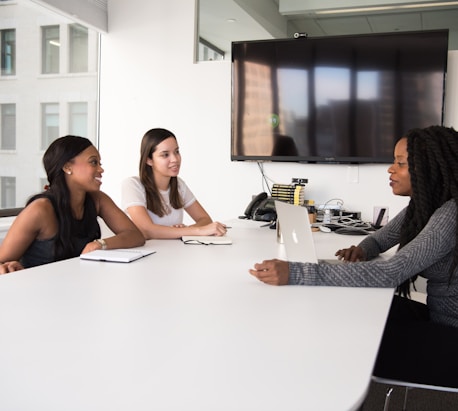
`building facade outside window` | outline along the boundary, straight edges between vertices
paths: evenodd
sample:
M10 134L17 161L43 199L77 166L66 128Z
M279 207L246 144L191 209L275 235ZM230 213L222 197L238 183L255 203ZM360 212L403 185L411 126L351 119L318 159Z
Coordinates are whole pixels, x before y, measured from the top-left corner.
M1 75L4 76L15 75L16 45L16 34L15 29L6 29L0 30L1 34L0 36L1 48Z
M88 72L88 29L78 24L69 25L69 72L73 73L84 72Z
M42 27L42 74L48 74L59 73L60 61L60 46L61 48L60 39L59 26L49 26L45 27Z
M95 30L78 24L67 16L63 16L30 0L0 1L0 35L1 61L0 88L0 217L11 214L24 206L30 196L42 190L47 183L45 171L42 164L42 157L49 144L57 138L69 134L87 137L97 146L98 136L98 71L100 34Z
M87 102L75 102L73 103L69 103L69 134L85 137L89 137L87 135L88 125L87 121L88 121Z
M42 103L41 107L42 119L41 145L41 149L44 150L56 139L59 137L59 103Z
M11 208L15 208L16 188L16 177L1 176L0 179L0 205L2 209Z
M1 109L0 128L1 132L0 141L0 150L16 150L16 104L1 104Z

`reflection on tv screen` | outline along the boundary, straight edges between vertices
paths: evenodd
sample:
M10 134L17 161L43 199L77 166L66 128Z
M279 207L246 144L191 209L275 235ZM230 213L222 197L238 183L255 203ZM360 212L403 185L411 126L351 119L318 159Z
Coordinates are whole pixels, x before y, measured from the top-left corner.
M298 39L236 42L232 44L232 132L231 159L244 160L377 163L391 162L394 144L409 129L443 123L444 84L447 64L448 30L435 31Z

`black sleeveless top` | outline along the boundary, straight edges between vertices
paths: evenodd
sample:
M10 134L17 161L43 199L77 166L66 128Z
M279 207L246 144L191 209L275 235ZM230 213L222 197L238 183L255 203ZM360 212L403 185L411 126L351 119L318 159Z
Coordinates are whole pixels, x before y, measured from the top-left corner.
M90 242L100 237L100 227L97 220L97 214L95 211L95 205L90 195L86 195L83 218L79 220L71 218L71 254L64 258L71 258L79 256L86 245ZM53 262L63 258L57 258L55 250L56 244L56 236L52 238L43 240L34 240L22 257L20 261L24 268L28 268ZM55 211L57 211L53 200L50 196L44 196L51 201Z

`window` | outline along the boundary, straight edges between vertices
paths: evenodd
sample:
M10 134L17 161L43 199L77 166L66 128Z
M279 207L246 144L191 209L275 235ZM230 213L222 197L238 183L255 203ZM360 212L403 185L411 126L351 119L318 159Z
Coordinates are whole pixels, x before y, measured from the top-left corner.
M69 26L69 72L73 73L80 72L88 72L88 29L78 24L74 24Z
M0 42L2 70L0 74L0 216L16 215L32 195L42 191L47 180L42 161L44 152L52 141L61 136L74 134L89 138L97 146L98 130L98 71L100 34L95 30L76 23L68 17L29 1L4 1L0 0ZM13 67L14 77L10 78L4 76L4 67ZM5 59L4 51L7 43L10 59Z
M37 192L40 192L46 189L44 188L49 184L47 178L40 178L39 181L39 186L37 188Z
M45 74L59 73L60 44L59 26L47 26L42 28L42 73Z
M88 131L88 112L87 103L83 102L76 103L69 103L69 133L76 136L87 137Z
M16 177L10 177L4 176L0 178L0 207L5 209L6 208L16 208Z
M0 125L1 129L0 142L0 150L16 150L16 104L1 104L1 114Z
M42 132L41 149L45 150L53 141L59 137L59 103L42 103Z
M0 30L1 34L0 38L1 46L1 76L15 75L15 71L16 39L16 33L15 29L7 29L3 30Z

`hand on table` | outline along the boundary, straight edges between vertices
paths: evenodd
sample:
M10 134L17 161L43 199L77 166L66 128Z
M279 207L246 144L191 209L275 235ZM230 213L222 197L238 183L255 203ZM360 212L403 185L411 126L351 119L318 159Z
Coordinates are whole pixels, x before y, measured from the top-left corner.
M364 261L365 257L364 252L361 247L357 246L351 246L351 247L343 249L338 250L335 254L335 256L337 256L339 260L343 260L346 262L353 262Z
M20 262L16 261L7 261L9 262L1 263L0 266L0 274L4 274L12 272L17 271L24 269L24 268Z
M224 236L227 232L227 227L226 225L219 222L213 222L202 227L201 225L199 228L199 235L214 236Z
M250 273L261 281L267 284L276 285L287 285L289 277L289 263L286 261L275 259L271 260L266 260L261 263L254 264L254 268L249 270Z

